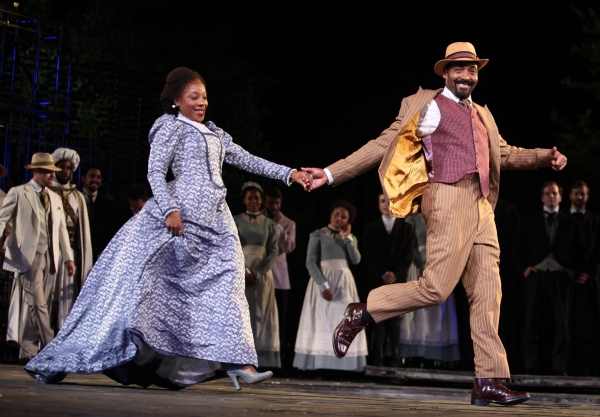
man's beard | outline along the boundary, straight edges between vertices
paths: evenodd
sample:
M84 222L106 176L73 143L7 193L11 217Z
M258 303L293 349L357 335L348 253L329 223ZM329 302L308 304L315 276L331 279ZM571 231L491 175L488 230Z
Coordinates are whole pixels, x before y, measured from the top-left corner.
M55 176L56 180L59 184L64 185L69 184L70 180L70 178L66 180L63 179L58 176Z

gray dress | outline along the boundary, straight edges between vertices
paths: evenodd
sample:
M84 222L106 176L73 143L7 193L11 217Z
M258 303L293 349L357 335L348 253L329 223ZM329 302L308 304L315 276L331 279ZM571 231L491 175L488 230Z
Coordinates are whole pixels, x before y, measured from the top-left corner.
M330 369L362 372L366 366L367 346L365 332L360 332L357 336L343 359L336 358L331 344L333 332L343 315L348 304L360 301L354 279L347 263L358 264L361 258L356 237L351 234L343 239L332 229L325 227L311 233L307 250L306 264L310 277L304 299L296 340L293 366L302 370ZM321 292L328 287L333 295L333 301L326 301Z
M279 319L277 306L275 298L275 291L272 267L277 258L278 252L278 232L276 223L262 214L255 216L242 213L233 217L240 237L245 260L246 269L251 271L257 279L256 283L246 286L245 294L249 305L250 319L259 366L272 367L281 367L279 335Z
M58 382L68 373L88 373L103 372L120 383L147 386L151 384L175 388L192 385L212 375L221 362L258 365L244 290L244 258L235 224L225 200L226 190L221 174L223 162L255 174L288 182L291 169L251 155L233 142L230 136L211 122L201 125L182 116L164 115L153 124L149 137L151 147L148 168L148 178L154 195L139 213L132 217L113 238L92 269L71 313L57 337L26 365L26 371L39 381L47 383ZM170 235L165 226L165 216L178 209L183 223L183 237ZM170 167L175 179L166 183L166 174Z

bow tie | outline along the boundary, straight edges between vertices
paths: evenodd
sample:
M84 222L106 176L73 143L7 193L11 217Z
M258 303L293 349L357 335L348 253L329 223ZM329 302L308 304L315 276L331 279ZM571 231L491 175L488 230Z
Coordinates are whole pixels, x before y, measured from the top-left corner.
M552 223L556 217L557 213L558 212L552 212L544 211L544 212L546 216L546 220L547 218L548 223Z

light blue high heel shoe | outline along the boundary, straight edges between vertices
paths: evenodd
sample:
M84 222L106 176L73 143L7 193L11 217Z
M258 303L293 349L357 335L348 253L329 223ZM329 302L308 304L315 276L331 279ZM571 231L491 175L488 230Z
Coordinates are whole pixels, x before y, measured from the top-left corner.
M273 375L272 371L268 371L260 373L251 374L244 371L240 368L232 368L226 370L227 375L231 378L235 386L236 390L241 390L238 380L238 376L244 379L246 383L253 384L257 384L269 379Z

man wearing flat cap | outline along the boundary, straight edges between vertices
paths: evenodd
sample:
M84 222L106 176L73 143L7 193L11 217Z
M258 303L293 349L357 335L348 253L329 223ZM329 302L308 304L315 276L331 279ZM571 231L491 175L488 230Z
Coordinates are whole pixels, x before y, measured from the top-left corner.
M71 184L75 172L78 168L80 161L78 153L72 149L62 147L57 149L51 154L55 164L61 170L57 172L50 188L61 197L71 247L77 267L77 274L69 275L63 267L58 267L55 290L55 304L58 304L56 323L57 330L61 329L76 300L93 264L93 254L90 230L90 222L87 207L83 193L77 189L76 184Z
M9 221L12 221L12 230L6 242L6 250L3 269L16 273L18 291L13 290L12 297L21 297L22 288L24 304L16 303L11 298L11 308L16 305L25 310L23 314L17 311L8 314L25 318L18 324L19 362L25 364L55 337L50 322L50 309L56 271L60 261L71 276L76 272L60 196L48 189L57 170L50 153L37 153L32 156L32 162L24 168L32 170L33 178L26 184L10 188L0 209L0 230L4 229Z
M568 161L557 149L526 149L510 146L501 136L488 108L474 103L471 94L477 84L479 71L488 64L488 59L479 58L470 42L454 42L447 47L445 57L434 65L434 72L445 80L445 87L437 90L418 90L416 94L403 99L397 118L378 138L370 141L355 152L324 169L302 168L313 175L312 189L327 184L336 186L379 165L379 176L384 191L390 202L390 212L400 218L421 211L426 224L427 246L427 263L420 280L383 286L370 292L366 303L351 303L333 335L333 350L339 358L344 357L356 335L371 321L378 323L404 313L444 302L461 278L470 302L470 323L475 355L475 377L470 404L483 406L492 403L507 405L522 403L530 398L529 393L513 391L502 385L501 380L510 376L506 353L498 334L501 288L499 272L499 247L493 212L498 197L500 169L534 169L545 167L562 170Z

